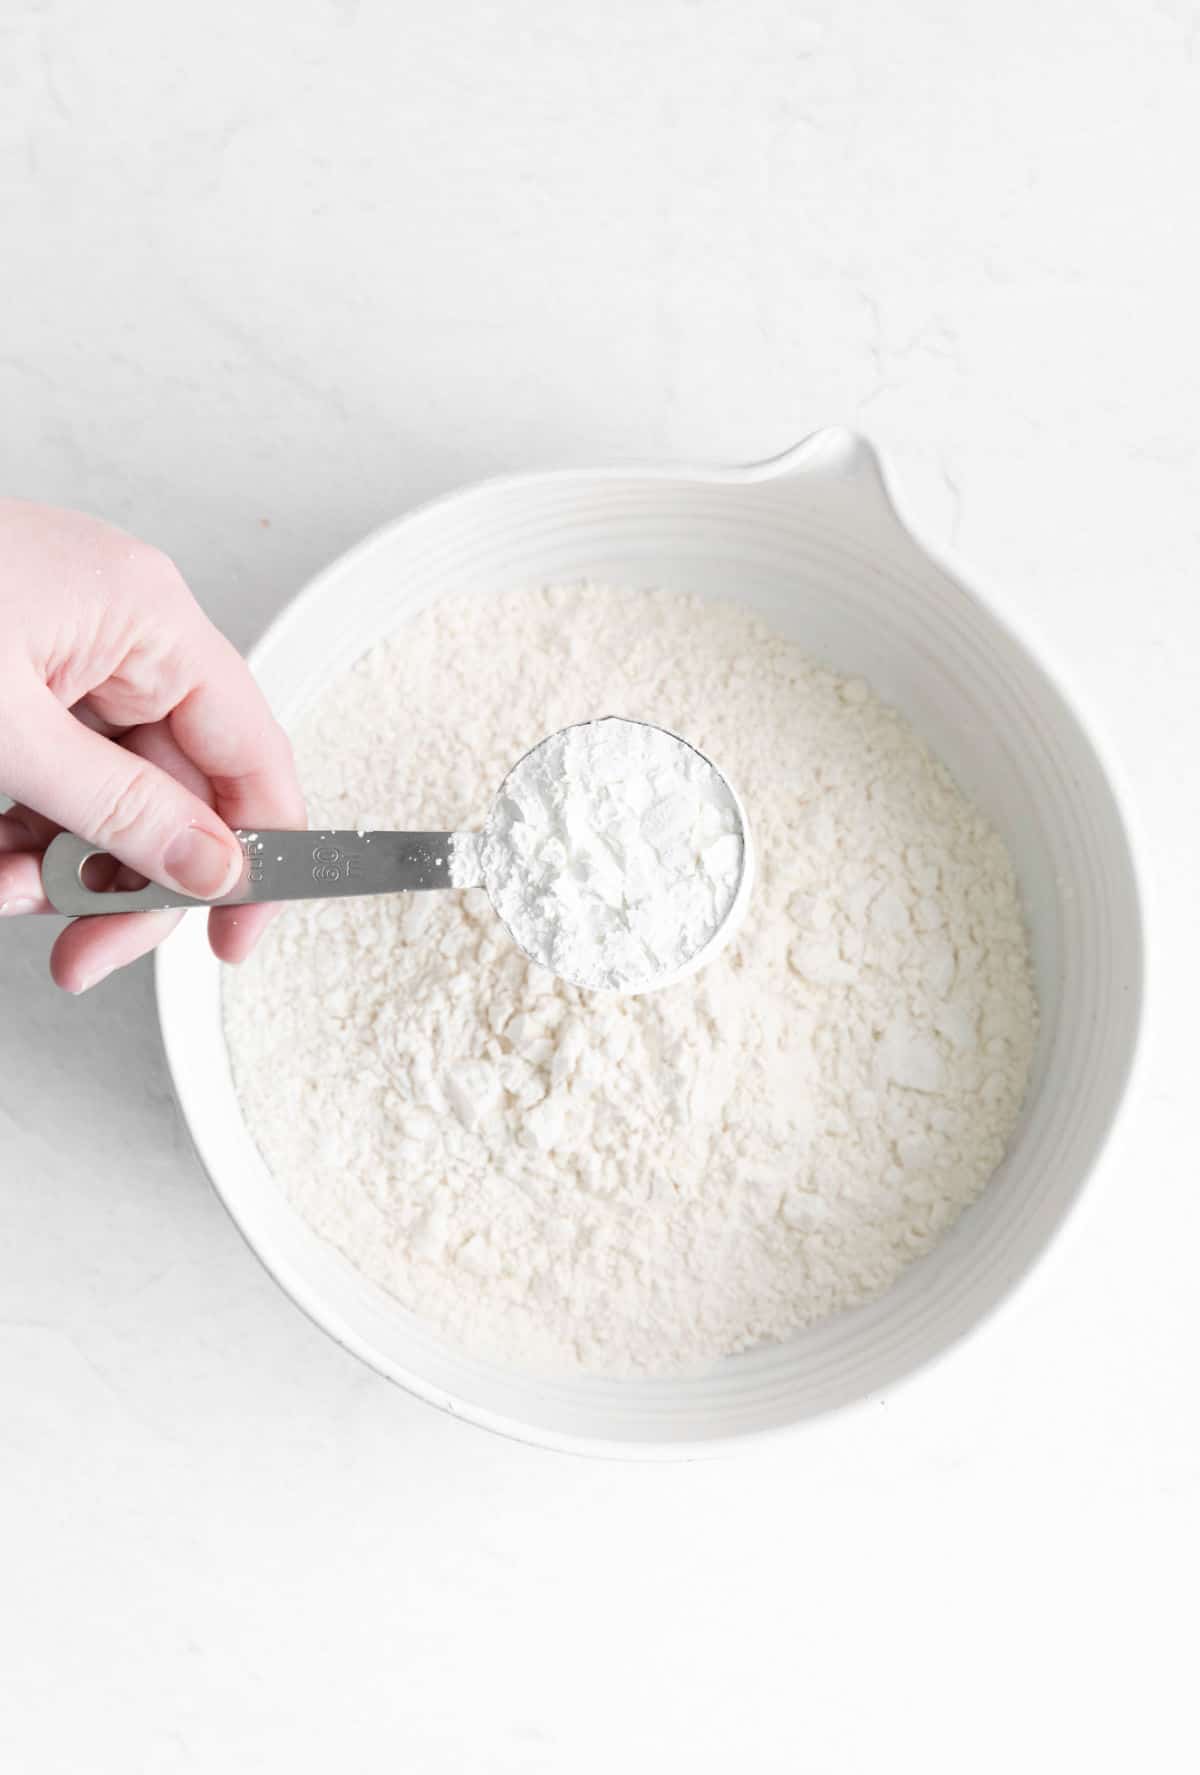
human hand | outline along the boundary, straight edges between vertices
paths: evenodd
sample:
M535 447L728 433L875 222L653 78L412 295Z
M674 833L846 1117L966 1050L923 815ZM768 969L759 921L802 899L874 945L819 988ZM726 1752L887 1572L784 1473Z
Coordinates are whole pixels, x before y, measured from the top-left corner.
M244 661L201 611L174 565L156 549L86 515L0 498L0 788L17 803L0 817L0 914L51 912L41 888L40 855L57 830L67 829L102 847L125 866L114 885L130 886L145 878L212 900L234 887L244 859L231 827L302 828L307 821L289 745ZM183 914L177 910L76 919L59 934L51 951L51 976L67 991L80 993L162 941ZM241 961L251 950L276 908L238 905L209 911L209 942L220 960Z

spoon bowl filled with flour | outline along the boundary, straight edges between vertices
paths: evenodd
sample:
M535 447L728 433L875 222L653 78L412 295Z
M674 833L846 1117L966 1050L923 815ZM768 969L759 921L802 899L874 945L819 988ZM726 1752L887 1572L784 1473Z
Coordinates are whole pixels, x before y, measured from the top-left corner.
M507 775L482 834L456 839L452 849L452 881L480 880L510 933L529 958L575 985L589 990L635 992L674 984L702 965L730 938L749 895L751 868L747 823L737 795L713 762L678 736L649 723L612 717L573 725L548 737L524 755Z

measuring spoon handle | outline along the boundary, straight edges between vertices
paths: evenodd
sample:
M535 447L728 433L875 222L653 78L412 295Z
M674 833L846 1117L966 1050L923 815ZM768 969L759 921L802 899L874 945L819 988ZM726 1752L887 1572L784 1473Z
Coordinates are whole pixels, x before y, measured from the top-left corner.
M41 871L44 892L55 910L69 916L90 916L204 905L231 905L301 899L321 899L467 885L466 881L451 882L451 847L455 834L444 832L285 831L260 829L235 832L246 858L241 878L233 890L216 901L204 901L153 882L138 890L105 892L86 887L81 871L91 857L106 854L102 848L66 832L55 837L44 852Z

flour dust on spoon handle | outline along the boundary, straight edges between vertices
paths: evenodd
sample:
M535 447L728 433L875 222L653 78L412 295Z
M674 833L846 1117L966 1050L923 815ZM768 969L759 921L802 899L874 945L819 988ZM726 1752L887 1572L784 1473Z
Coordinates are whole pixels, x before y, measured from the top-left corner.
M52 840L43 857L42 884L55 910L70 916L91 916L199 906L220 906L430 890L458 885L450 880L453 833L444 832L391 832L260 830L236 832L245 858L241 879L232 891L215 901L204 901L153 882L132 891L101 891L87 887L82 875L89 860L104 854L102 848L65 833Z
M635 993L674 982L709 960L733 932L750 891L751 853L745 814L733 789L709 759L679 737L649 724L610 717L560 730L530 749L506 775L481 832L238 831L245 866L234 890L212 903L151 883L132 891L103 891L87 886L83 871L102 848L65 833L53 839L42 860L42 883L53 908L67 916L99 916L164 909L482 887L516 943L529 958L582 989Z

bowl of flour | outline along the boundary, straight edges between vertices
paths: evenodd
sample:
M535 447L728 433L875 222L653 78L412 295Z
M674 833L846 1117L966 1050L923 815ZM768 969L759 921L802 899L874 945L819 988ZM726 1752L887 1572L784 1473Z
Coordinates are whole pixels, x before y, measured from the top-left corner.
M1030 1268L1076 1199L1117 1110L1135 1044L1142 987L1136 878L1119 809L1097 754L1068 705L1028 652L905 528L865 443L826 432L774 463L734 471L539 475L485 484L410 515L341 559L293 603L255 651L254 666L291 735L316 824L471 830L511 765L542 736L611 714L681 734L735 784L755 840L755 886L735 932L708 965L658 992L591 992L540 967L517 947L482 889L290 906L246 967L222 977L195 926L180 931L157 961L161 1022L175 1084L201 1159L249 1243L301 1307L380 1372L462 1417L552 1446L602 1454L695 1456L888 1392L980 1322Z

